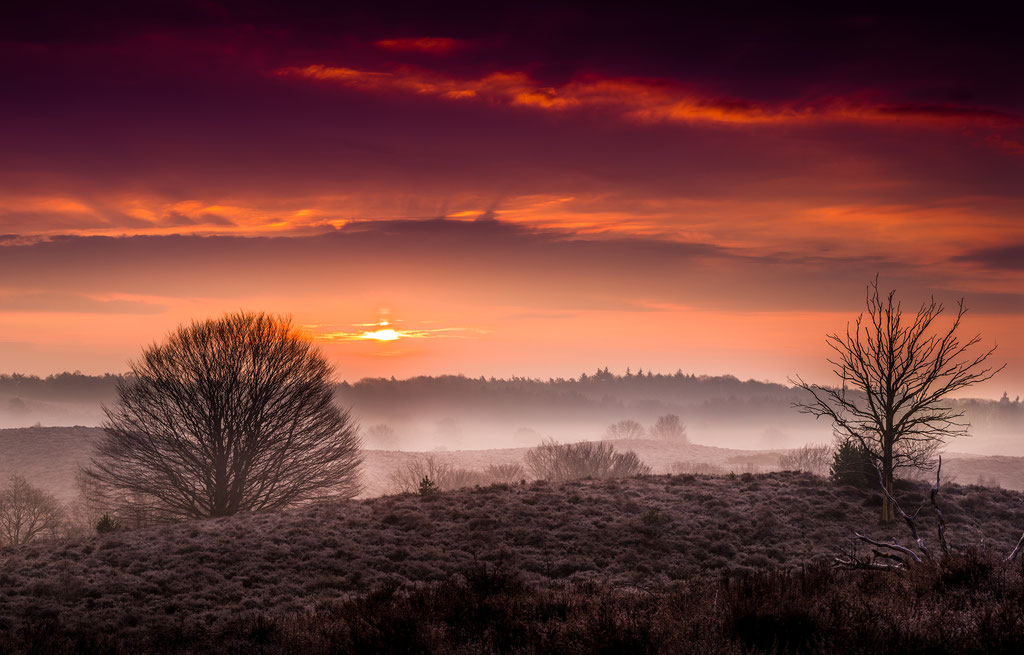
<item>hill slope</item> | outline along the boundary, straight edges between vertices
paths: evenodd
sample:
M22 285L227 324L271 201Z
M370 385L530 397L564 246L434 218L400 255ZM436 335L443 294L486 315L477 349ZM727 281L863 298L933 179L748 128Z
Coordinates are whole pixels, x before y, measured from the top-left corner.
M635 479L468 489L425 497L410 495L321 504L281 513L248 515L173 525L55 544L34 544L0 551L0 631L48 616L63 625L125 636L220 624L250 610L275 614L307 610L384 584L416 586L449 578L482 561L515 570L528 583L550 588L567 582L635 589L661 589L702 574L796 565L828 558L858 529L878 539L906 538L904 526L877 526L877 496L799 473L730 477L654 476ZM997 552L1008 552L1024 525L1024 496L1017 492L951 485L940 496L953 544L984 543ZM928 490L920 485L899 492L906 505L916 507ZM922 517L923 536L934 543L934 524Z

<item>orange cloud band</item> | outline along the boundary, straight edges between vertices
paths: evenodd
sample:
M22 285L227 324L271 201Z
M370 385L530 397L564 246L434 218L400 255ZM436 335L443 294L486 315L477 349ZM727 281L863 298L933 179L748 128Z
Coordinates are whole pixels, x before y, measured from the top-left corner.
M955 126L974 125L999 126L1021 126L1024 119L1014 114L981 108L954 105L888 104L838 97L828 97L805 102L773 105L752 101L706 97L674 82L633 78L606 78L588 76L557 86L542 85L523 72L496 72L474 79L461 79L441 74L402 68L392 71L371 71L321 65L285 67L273 71L276 76L328 82L366 91L410 93L452 100L473 100L552 111L588 108L611 110L630 120L641 122L713 123L738 125L761 124L796 124L826 121L900 123Z

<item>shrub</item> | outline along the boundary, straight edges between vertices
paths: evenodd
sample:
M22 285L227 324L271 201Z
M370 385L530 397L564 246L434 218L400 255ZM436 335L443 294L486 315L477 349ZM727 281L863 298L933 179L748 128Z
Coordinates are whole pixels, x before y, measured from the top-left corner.
M436 483L428 476L424 476L420 482L418 490L419 494L424 496L431 495L438 490Z
M399 438L395 431L390 425L384 424L377 424L370 427L366 432L365 442L367 446L374 448L386 450L394 450L398 448L399 442Z
M58 535L64 520L64 511L59 502L54 496L30 484L22 475L12 475L6 487L0 490L0 545L16 545L26 543L39 538L52 538Z
M432 455L415 458L396 470L391 472L389 476L389 483L392 491L396 493L410 493L418 491L423 480L427 478L439 488L443 488L443 482L449 478L454 468L451 463L440 461Z
M448 478L444 481L443 490L450 490L489 484L490 480L483 472L466 469L454 469L453 467Z
M688 443L688 439L685 425L680 422L680 418L676 415L670 414L659 417L654 425L651 429L652 438L684 443Z
M670 517L657 508L650 508L641 515L639 528L640 532L650 537L658 537L662 535L671 521Z
M411 493L419 491L424 478L428 478L440 492L478 485L490 484L491 480L484 472L456 468L449 462L440 461L433 454L411 460L389 475L389 483L392 491L396 493Z
M96 524L95 529L98 534L107 534L119 530L121 526L117 520L111 517L109 513L104 513Z
M619 439L641 439L644 435L645 431L642 425L636 421L627 419L618 421L608 426L606 433L606 439L612 440Z
M833 462L833 449L827 445L811 444L806 445L779 456L779 465L782 470L789 470L805 472L822 477L826 476L830 470L830 466Z
M829 476L831 480L837 484L844 484L862 488L873 488L878 486L878 472L870 455L862 446L850 440L840 443L834 454Z
M642 462L634 452L616 453L612 445L604 442L581 442L569 444L561 444L553 440L548 440L528 451L525 457L528 469L538 478L556 482L587 478L605 478L626 477L649 474L651 469Z
M525 479L526 473L522 464L518 463L507 463L509 464L490 465L484 470L484 474L490 483L505 484L514 484Z

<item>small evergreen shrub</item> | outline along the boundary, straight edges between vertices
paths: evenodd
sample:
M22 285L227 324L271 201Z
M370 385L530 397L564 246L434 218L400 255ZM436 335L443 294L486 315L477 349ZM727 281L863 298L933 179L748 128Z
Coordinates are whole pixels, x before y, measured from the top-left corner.
M419 487L419 495L426 496L432 495L438 491L438 488L434 481L428 476L424 476L420 482Z
M104 513L95 526L96 532L99 534L107 534L119 530L121 526L119 522L107 513Z
M871 456L861 445L850 440L840 443L834 454L829 476L834 483L842 485L848 485L860 488L874 488L878 486L878 474Z

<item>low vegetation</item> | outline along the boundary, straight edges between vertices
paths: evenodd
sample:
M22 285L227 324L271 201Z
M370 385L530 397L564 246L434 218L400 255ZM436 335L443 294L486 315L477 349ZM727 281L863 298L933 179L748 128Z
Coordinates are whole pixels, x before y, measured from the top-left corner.
M412 493L424 489L424 479L429 482L428 487L438 491L447 491L469 487L484 486L495 484L512 484L522 481L527 477L523 466L517 463L499 464L492 464L481 470L473 470L462 468L456 468L452 462L441 460L437 455L421 455L410 460L389 475L389 485L392 493Z
M819 444L807 444L799 448L794 449L779 456L778 465L783 470L801 471L820 476L828 475L833 459L834 450L831 446Z
M353 652L358 653L706 653L710 654L809 653L989 654L1021 652L1024 647L1024 577L1021 566L1004 566L983 553L969 551L900 577L838 570L819 564L797 571L769 570L697 581L669 588L642 589L590 584L568 584L560 589L537 589L504 565L477 564L438 584L408 589L384 582L365 595L337 599L309 610L283 613L245 612L212 625L176 623L137 639L124 632L106 633L88 625L68 624L58 615L46 615L39 623L0 633L0 647L7 651L136 653L140 652L309 653Z
M267 652L334 650L534 651L595 650L604 642L626 649L677 650L689 643L722 653L772 649L772 639L795 639L787 650L825 649L831 644L871 653L891 630L893 650L922 651L935 644L935 625L949 625L962 649L1003 644L1020 619L1020 570L993 563L986 551L958 555L951 569L891 574L825 571L814 563L828 564L859 528L881 542L904 537L905 525L877 525L878 495L798 472L712 477L687 475L509 485L318 504L278 513L250 514L107 534L63 543L35 543L0 550L0 648L59 652L73 650L205 650L216 640L221 651L251 652L253 643L267 645ZM1024 496L1013 491L944 485L942 506L952 547L979 543L1001 555L1011 550L1024 524ZM896 492L909 507L927 499L928 485L903 481ZM889 607L892 611L866 628L842 624ZM921 516L921 532L936 530L932 516ZM707 609L717 593L717 610Z
M608 442L582 442L567 444L560 444L553 440L548 440L528 451L525 456L526 466L535 478L555 482L562 482L587 478L602 479L628 477L651 473L650 467L644 464L634 451L615 452L614 446Z

